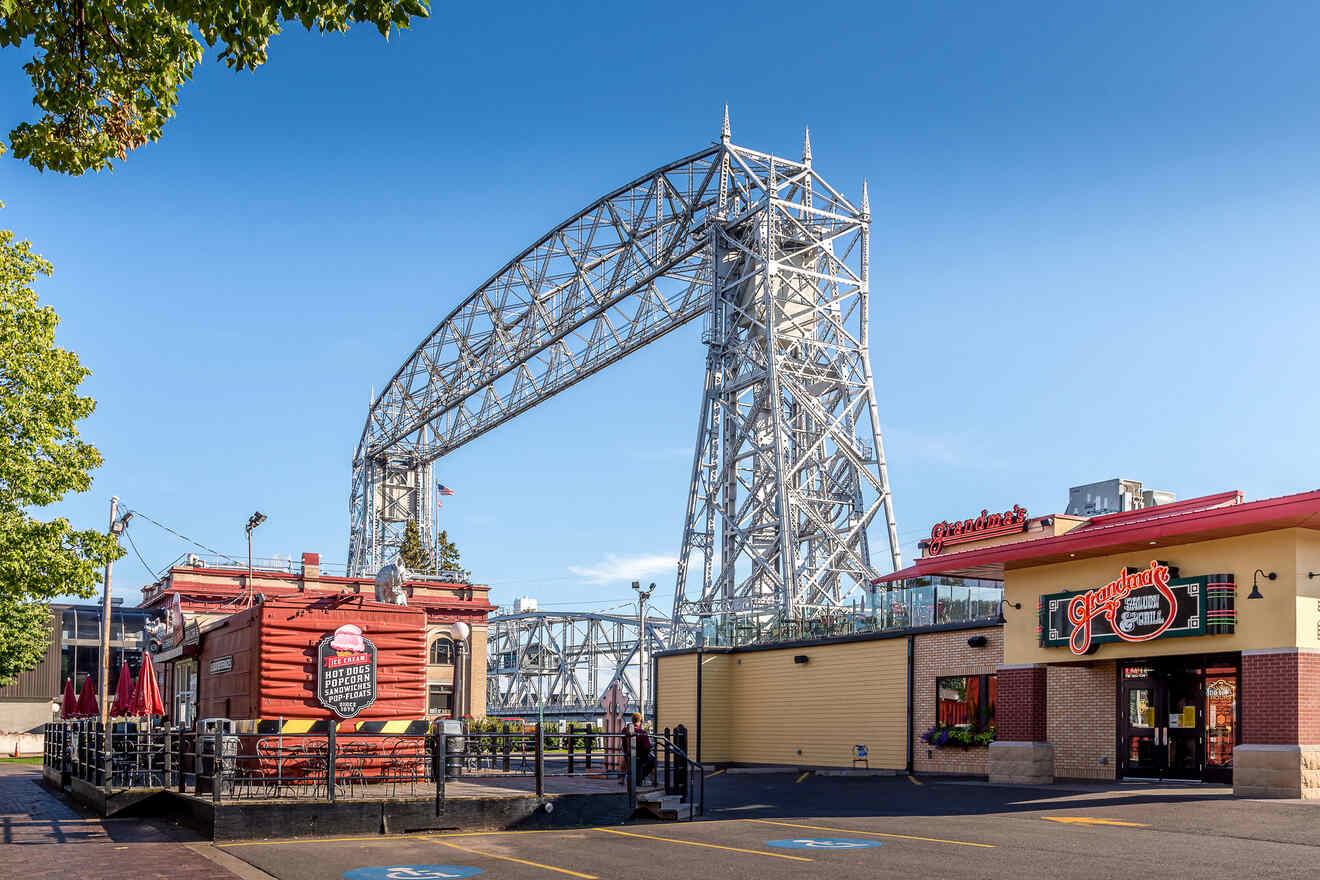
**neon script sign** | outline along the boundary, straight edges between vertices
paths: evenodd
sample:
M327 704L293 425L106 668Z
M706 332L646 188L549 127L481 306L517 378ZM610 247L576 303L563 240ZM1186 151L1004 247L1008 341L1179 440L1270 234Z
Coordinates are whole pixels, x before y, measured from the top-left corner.
M1018 504L1011 509L1002 513L989 513L987 509L983 509L978 517L961 521L943 521L933 526L926 545L928 555L937 555L948 545L962 543L1024 531L1028 527L1027 511Z
M1097 588L1073 592L1063 592L1042 596L1039 605L1040 622L1038 632L1042 647L1068 646L1073 655L1091 654L1099 644L1110 642L1142 642L1169 637L1229 634L1235 631L1235 577L1231 572L1181 578L1177 569L1161 561L1152 561L1144 568L1124 568L1117 578Z
M1087 591L1072 598L1068 603L1067 616L1073 627L1069 642L1071 652L1082 656L1091 649L1094 621L1099 617L1104 617L1114 635L1123 641L1140 642L1160 638L1173 622L1178 600L1169 585L1170 568L1153 560L1147 569L1136 572L1123 571L1120 577L1101 587ZM1138 595L1133 595L1134 590L1152 587Z

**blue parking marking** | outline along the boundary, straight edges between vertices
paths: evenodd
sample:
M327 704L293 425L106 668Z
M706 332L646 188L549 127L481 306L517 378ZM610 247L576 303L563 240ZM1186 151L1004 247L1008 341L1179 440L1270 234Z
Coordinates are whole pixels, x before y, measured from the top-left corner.
M471 877L484 873L483 869L471 866L451 865L394 865L392 866L375 866L352 869L342 874L342 880L454 880Z
M771 847L797 849L830 850L839 851L856 849L880 847L883 842L872 840L848 838L796 838L766 841L766 845Z

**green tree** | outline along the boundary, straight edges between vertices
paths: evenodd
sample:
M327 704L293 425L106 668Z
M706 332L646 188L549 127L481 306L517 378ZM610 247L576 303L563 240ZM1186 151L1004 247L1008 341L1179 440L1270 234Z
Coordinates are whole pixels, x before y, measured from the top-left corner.
M0 46L32 46L35 55L23 66L33 86L33 103L44 113L34 122L23 122L9 133L14 155L36 167L74 175L110 167L113 159L125 159L129 151L160 137L165 123L174 114L181 85L189 79L205 51L198 37L209 47L221 47L216 58L234 70L252 70L266 62L269 40L290 20L321 33L344 32L354 23L372 24L387 39L392 30L408 28L413 18L429 16L429 0L119 0L0 0Z
M93 530L76 530L62 517L42 522L29 512L56 502L69 492L85 492L91 485L90 471L102 463L98 450L78 437L77 422L91 414L96 402L76 392L88 372L73 353L54 346L58 316L50 306L39 306L33 285L39 275L51 275L51 265L33 252L28 241L15 242L13 232L0 229L0 647L0 687L40 661L49 643L48 609L44 603L61 594L93 596L101 565L123 554L113 537Z
M456 544L449 539L446 531L442 530L437 536L434 556L436 570L443 571L460 571L460 555Z
M415 520L410 519L405 526L403 541L400 547L400 560L410 572L419 573L431 573L434 568L434 561L430 553L422 541L419 528Z

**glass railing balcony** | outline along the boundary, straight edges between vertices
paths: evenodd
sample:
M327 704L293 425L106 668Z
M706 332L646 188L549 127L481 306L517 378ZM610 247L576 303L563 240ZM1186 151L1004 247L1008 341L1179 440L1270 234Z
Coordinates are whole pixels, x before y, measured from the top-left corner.
M1003 592L1002 581L942 576L927 576L877 585L864 601L852 607L810 616L787 618L780 614L730 614L707 619L703 624L702 641L705 646L741 646L829 638L998 619Z

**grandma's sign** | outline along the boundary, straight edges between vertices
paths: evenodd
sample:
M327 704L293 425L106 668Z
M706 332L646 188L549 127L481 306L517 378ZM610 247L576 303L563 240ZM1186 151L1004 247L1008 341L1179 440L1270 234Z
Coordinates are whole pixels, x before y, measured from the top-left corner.
M999 513L991 513L985 508L977 517L959 521L943 521L933 526L929 537L921 542L929 556L939 555L946 546L981 540L1025 531L1029 524L1026 509L1016 504L1012 509Z
M373 704L376 698L377 651L375 645L363 636L360 628L352 624L345 624L320 641L317 653L317 699L320 704L342 718L351 718Z
M1067 645L1072 653L1079 656L1091 653L1100 644L1111 642L1144 642L1161 638L1233 633L1235 626L1235 576L1227 573L1188 578L1178 578L1178 570L1158 561L1153 561L1145 568L1125 568L1114 580L1094 589L1041 596L1039 633L1042 646L1050 647Z

